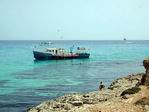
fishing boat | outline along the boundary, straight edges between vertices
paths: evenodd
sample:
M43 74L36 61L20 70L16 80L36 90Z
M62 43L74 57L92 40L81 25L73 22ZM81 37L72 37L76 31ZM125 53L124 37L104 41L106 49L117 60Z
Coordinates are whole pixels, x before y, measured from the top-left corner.
M33 54L35 59L38 60L53 60L68 59L78 59L89 58L90 54L91 53L86 52L89 50L85 48L82 48L78 47L75 53L74 51L73 53L72 48L70 48L70 51L67 50L63 48L47 48L43 51L33 50Z

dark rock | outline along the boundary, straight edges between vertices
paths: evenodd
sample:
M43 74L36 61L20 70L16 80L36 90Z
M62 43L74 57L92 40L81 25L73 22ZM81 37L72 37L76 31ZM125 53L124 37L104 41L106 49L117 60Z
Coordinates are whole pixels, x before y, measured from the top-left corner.
M108 99L105 99L106 102Z
M146 74L143 74L142 77L140 84L140 85L144 85L146 80Z
M83 97L87 98L85 97L91 97L88 95L84 94Z
M131 88L126 90L121 93L121 96L123 96L127 94L134 94L140 91L141 89L137 87L133 87Z
M142 85L146 85L149 86L149 58L147 58L143 60L143 65L146 70L144 75L142 76L141 83Z
M147 58L143 60L143 65L146 70L149 68L149 58Z
M83 104L83 102L81 101L73 101L72 104L74 106L82 106Z

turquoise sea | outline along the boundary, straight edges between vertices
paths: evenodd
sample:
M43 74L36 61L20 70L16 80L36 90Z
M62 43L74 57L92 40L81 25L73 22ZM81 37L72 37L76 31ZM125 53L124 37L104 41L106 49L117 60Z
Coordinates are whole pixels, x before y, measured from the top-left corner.
M61 47L68 48L72 46L72 45L85 47L90 48L91 55L89 59L62 60L37 61L34 60L32 52L34 45L38 45L37 44L42 41L0 41L0 112L21 112L25 111L29 107L31 107L38 104L43 101L63 95L68 93L93 91L98 89L99 82L103 81L105 85L109 85L113 79L124 76L131 73L143 72L144 70L142 65L142 61L144 58L149 56L149 41L88 41L66 41L62 40L60 41L52 41L54 44L50 47Z

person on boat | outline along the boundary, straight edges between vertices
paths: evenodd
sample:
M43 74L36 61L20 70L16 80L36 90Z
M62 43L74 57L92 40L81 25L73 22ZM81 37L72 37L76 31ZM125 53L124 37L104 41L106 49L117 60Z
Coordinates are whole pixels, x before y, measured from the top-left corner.
M70 54L73 55L74 44L71 48L70 46Z

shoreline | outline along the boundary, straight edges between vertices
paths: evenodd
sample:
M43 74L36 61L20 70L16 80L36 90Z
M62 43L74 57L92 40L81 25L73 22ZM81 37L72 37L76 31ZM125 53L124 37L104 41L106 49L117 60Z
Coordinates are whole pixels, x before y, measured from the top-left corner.
M132 74L118 79L114 80L108 88L102 91L102 93L98 91L94 91L87 93L80 93L65 95L55 99L47 101L44 102L35 107L31 108L28 109L27 112L149 112L149 58L147 58L143 60L143 65L145 69L145 73Z
M123 96L121 95L124 91L130 89L134 87L138 84L141 79L141 78L144 73L139 73L137 74L132 74L125 77L119 78L113 81L110 86L103 91L103 96L98 92L100 91L94 91L86 93L78 93L70 94L59 97L55 99L50 100L43 102L40 104L34 107L28 109L27 112L95 112L97 111L93 109L95 109L98 107L103 108L103 110L105 110L106 104L109 108L111 106L109 105L114 105L119 102L124 103L126 99L127 101L131 95L127 94L129 95ZM131 111L134 112L143 112L143 108L139 106L138 106L131 107L136 111ZM105 111L105 112L109 112L107 111ZM128 105L127 102L126 104ZM122 106L121 104L120 106ZM114 112L116 112L115 110Z

